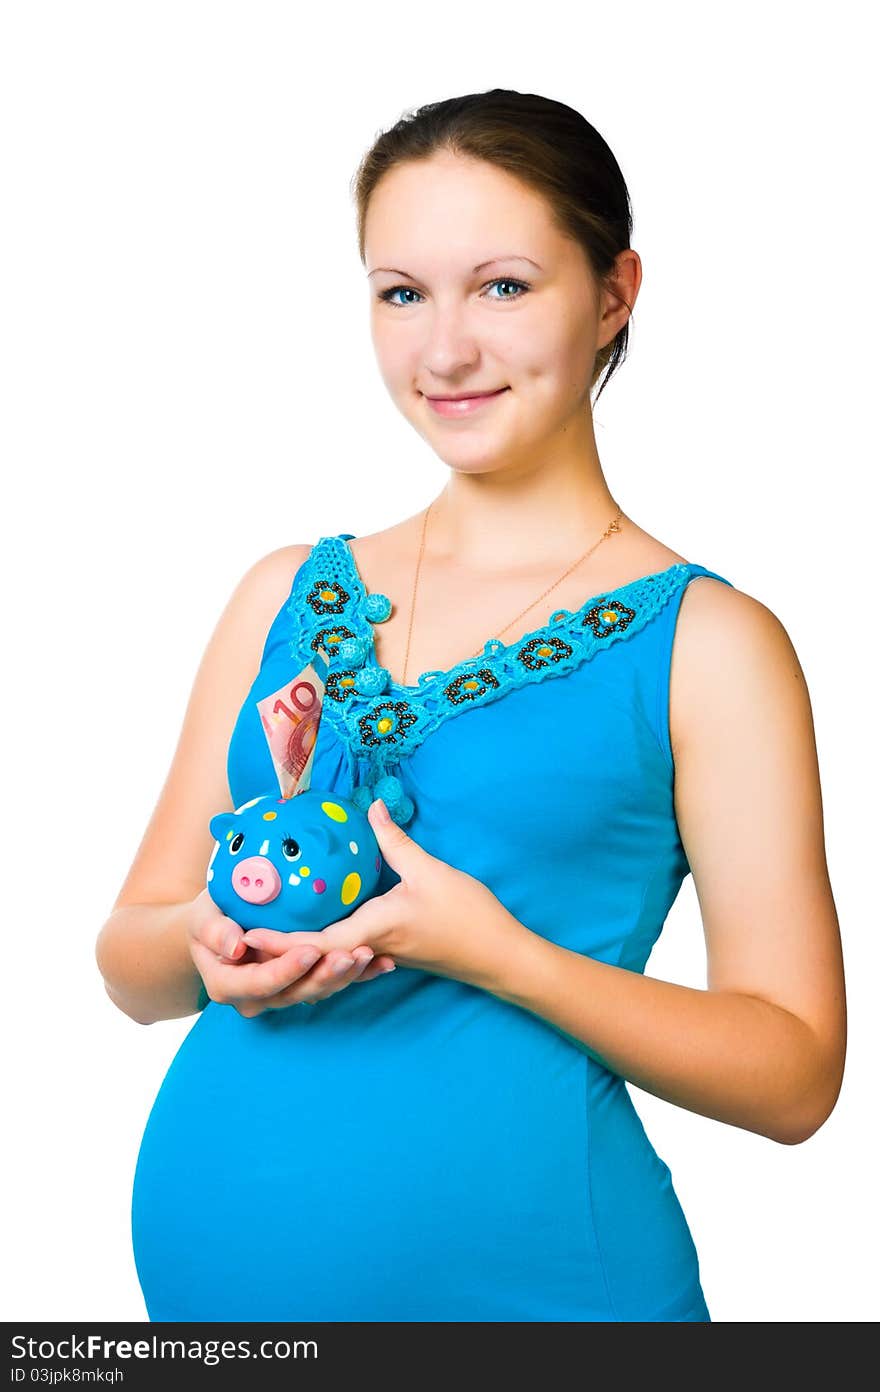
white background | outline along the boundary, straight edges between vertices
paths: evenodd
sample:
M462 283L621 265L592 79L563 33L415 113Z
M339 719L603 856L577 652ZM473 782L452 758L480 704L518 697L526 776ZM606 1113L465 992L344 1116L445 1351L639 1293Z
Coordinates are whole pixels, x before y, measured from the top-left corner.
M704 1290L715 1322L876 1320L877 698L875 675L877 114L871 102L867 5L782 4L479 5L328 7L260 3L29 3L4 6L0 42L2 153L3 610L6 682L3 745L5 880L4 1320L146 1320L131 1251L128 1210L137 1149L151 1103L191 1019L140 1027L109 1004L93 958L94 941L125 876L164 780L202 649L235 583L261 554L333 532L374 532L420 509L444 484L448 471L392 407L374 365L349 180L373 137L419 103L503 85L575 105L611 143L629 187L644 275L626 361L597 405L596 434L609 487L626 512L670 547L720 573L771 608L789 631L809 683L820 755L829 866L844 939L850 1019L848 1070L836 1111L808 1143L788 1148L631 1090L651 1140L671 1169L699 1251ZM697 902L688 877L648 966L651 974L700 987L706 964ZM229 1175L230 1204L243 1201L241 1176Z

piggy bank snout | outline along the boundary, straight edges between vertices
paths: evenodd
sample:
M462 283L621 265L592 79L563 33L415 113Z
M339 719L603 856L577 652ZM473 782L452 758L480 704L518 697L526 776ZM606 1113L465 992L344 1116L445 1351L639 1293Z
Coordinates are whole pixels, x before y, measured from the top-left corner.
M247 903L262 905L270 902L277 898L281 891L281 880L277 870L270 860L263 856L251 856L237 864L232 872L231 883L236 894Z

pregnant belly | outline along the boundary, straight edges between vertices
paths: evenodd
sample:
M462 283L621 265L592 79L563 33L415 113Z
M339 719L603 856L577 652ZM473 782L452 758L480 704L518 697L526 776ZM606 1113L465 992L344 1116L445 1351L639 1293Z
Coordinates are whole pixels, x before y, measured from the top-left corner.
M132 1202L132 1232L136 1265L150 1320L234 1321L357 1320L605 1320L615 1318L589 1200L588 1057L537 1017L463 984L399 968L400 979L365 983L326 1001L244 1019L231 1007L210 1002L179 1048L151 1110L138 1154Z

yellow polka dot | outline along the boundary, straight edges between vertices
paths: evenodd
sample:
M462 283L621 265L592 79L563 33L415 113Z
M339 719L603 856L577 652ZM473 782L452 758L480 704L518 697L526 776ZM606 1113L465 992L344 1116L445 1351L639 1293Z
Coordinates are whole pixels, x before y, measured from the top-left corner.
M343 904L347 905L353 902L360 892L361 886L361 876L355 872L351 872L346 876L341 889L341 900Z
M276 819L277 815L276 811L267 811L262 815L262 819L269 821Z
M321 804L322 811L329 817L335 821L340 822L344 822L348 820L348 815L345 809L338 804L331 801L326 801Z
M299 872L300 876L305 877L310 874L310 868L307 866L301 866Z
M227 833L226 838L227 842L231 840L236 833L234 828L230 828Z

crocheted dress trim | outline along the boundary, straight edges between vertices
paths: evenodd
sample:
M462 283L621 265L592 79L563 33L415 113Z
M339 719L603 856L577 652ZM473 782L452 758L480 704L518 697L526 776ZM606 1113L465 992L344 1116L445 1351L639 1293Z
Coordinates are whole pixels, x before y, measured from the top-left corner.
M382 796L396 821L404 825L415 809L392 771L445 721L475 707L489 703L526 684L566 674L603 649L642 630L692 574L705 569L684 561L586 600L580 608L555 610L547 623L509 644L490 637L480 655L460 661L452 669L424 671L415 685L398 684L376 659L372 628L390 616L392 604L386 595L366 591L347 542L354 534L321 537L297 575L287 607L292 619L291 656L303 666L322 648L329 660L322 714L347 750L354 800L365 810L374 797Z

